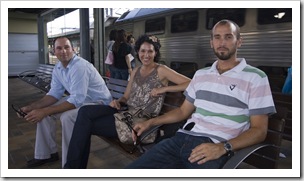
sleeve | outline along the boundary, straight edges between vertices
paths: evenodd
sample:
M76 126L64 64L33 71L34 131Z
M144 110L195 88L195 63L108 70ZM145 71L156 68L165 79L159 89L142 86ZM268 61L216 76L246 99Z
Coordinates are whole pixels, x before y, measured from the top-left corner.
M188 86L184 92L185 98L185 99L194 104L194 102L196 98L196 90L195 85L196 79L196 75L194 75L194 76L191 80Z
M72 104L77 108L81 106L84 102L85 101L88 90L90 80L89 79L89 70L87 66L88 65L80 65L82 66L73 67L75 68L71 69L70 76L71 81L70 85L70 89L69 91L70 95L67 101Z
M261 77L257 76L251 81L252 83L250 89L249 102L248 107L249 105L249 115L257 115L266 114L270 115L276 113L276 112L272 96L272 94L267 76L265 74L265 77Z
M132 48L129 44L125 43L123 44L123 48L124 52L123 50L123 56L125 56L129 54L131 54Z
M63 95L65 90L65 89L59 78L59 76L57 70L57 66L55 66L55 68L53 70L51 82L51 88L47 94L48 95L49 95L59 100Z

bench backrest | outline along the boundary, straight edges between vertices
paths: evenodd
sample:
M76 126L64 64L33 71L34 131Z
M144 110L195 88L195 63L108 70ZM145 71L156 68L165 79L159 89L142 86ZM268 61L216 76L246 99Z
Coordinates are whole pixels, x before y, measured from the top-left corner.
M182 92L167 92L164 101L160 114L164 114L180 106L183 102L185 98L185 97ZM107 86L110 91L113 98L117 99L123 96L125 90L128 83L128 81L124 80L117 79L105 77L104 78ZM162 125L159 130L160 134L156 142L157 142L167 137L170 137L174 135L178 128L182 126L185 122L180 122L178 123Z
M277 106L277 114L272 115L269 119L268 132L266 137L265 142L271 145L271 146L264 147L258 150L246 158L244 162L249 164L257 168L278 168L278 163L281 143L282 141L285 124L285 120L289 110L285 107ZM173 93L166 93L166 95L162 109L160 114L164 114L169 111L177 107L181 106L185 98L182 92L175 92ZM111 78L105 78L108 87L113 97L116 98L123 96L123 92L125 91L128 81L115 79ZM163 125L159 128L160 134L162 131L166 134L160 135L156 141L157 142L167 137L173 136L178 128L183 125L185 121L183 122L173 124Z
M171 68L177 72L190 78L194 78L193 77L195 73L198 69L198 64L194 62L186 62L172 61L170 64L170 68Z
M267 136L264 142L265 143L272 145L273 146L268 146L260 149L245 159L244 162L249 164L257 168L266 169L273 169L278 168L279 155L280 155L281 150L280 150L285 124L285 119L287 115L288 110L287 108L278 106L277 108L276 106L277 112L277 113L269 117L268 130Z
M289 67L270 66L259 66L256 68L258 68L266 73L268 77L270 86L272 91L281 91L285 82L288 70Z
M37 71L36 76L42 79L47 79L47 78L51 79L53 70L54 69L54 65L43 64L39 64L39 65L36 71Z
M54 68L54 65L50 64L39 64L39 65L36 70L29 70L22 72L18 75L20 79L36 87L45 92L47 92L50 90L50 86L52 77L52 73Z
M129 81L117 79L104 77L106 84L111 94L114 99L118 99L123 96L124 93L126 89L128 82ZM163 114L175 108L180 106L183 102L185 97L184 96L182 93L183 92L168 92L165 97L162 109L161 110L161 114Z
M276 106L277 107L286 107L288 110L287 115L285 121L286 121L285 124L284 134L283 138L287 140L292 140L292 95L286 94L284 94L280 92L272 92L273 99Z
M118 99L123 96L127 86L128 82L129 81L119 79L109 78L105 78L106 84L111 94L113 99Z

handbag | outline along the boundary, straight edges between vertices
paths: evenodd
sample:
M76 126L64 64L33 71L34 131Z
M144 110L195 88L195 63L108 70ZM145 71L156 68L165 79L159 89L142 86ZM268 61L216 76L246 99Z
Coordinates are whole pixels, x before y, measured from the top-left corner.
M112 51L108 51L107 58L106 56L105 64L112 65L114 62L114 56Z
M142 122L150 119L157 116L154 113L150 114L146 113L143 109L131 109L127 111L122 111L114 114L115 120L115 124L119 140L123 143L125 144L141 144L137 142L139 141L134 142L132 138L132 131L136 132L133 128L134 124L138 122ZM157 136L156 130L141 140L139 137L136 139L141 141L140 142L145 144L152 143L154 142Z

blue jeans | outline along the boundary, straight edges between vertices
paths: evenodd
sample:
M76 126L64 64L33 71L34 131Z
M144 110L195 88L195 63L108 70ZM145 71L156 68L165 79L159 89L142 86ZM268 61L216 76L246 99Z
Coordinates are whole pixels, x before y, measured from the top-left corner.
M129 76L129 74L128 69L121 69L117 68L112 65L111 64L110 69L111 78L119 79L128 80Z
M139 158L125 168L131 169L129 168L137 169L135 168L152 169L173 169L180 168L185 169L183 168L192 169L214 169L221 168L226 162L229 159L228 156L223 156L218 159L209 161L201 165L194 163L190 163L188 160L192 150L194 148L198 145L204 143L213 143L211 139L207 137L192 136L187 134L177 132L176 135L171 138L166 139L153 146L151 150L148 151Z
M88 105L80 108L78 114L74 127L71 139L69 144L67 156L67 161L64 166L64 168L86 169L87 165L90 151L91 139L91 135L97 135L107 137L117 137L117 133L116 131L114 114L118 111L110 106L104 105Z

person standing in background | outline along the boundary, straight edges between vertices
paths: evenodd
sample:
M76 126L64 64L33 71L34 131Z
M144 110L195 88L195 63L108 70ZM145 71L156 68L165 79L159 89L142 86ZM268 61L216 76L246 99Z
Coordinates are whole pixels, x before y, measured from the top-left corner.
M114 63L113 71L111 77L114 78L119 79L128 80L130 73L131 75L132 69L130 61L130 56L132 48L127 42L127 38L125 30L122 29L117 31L117 34L115 42L112 48L112 51L114 55Z
M288 72L284 85L282 89L282 93L286 94L290 94L291 96L292 92L292 67L290 67L289 69L288 67Z
M111 30L109 35L109 39L106 46L107 46L107 53L108 55L109 51L112 51L113 43L114 45L117 34L117 31L118 30L115 29ZM108 68L110 72L110 77L113 77L114 73L113 70L114 72L114 65L111 65L107 64L108 66Z
M135 39L132 34L131 34L127 36L127 41L130 45L132 47L131 54L133 56L129 56L132 58L130 58L132 70L135 68L136 64L136 52L134 47L135 45Z

